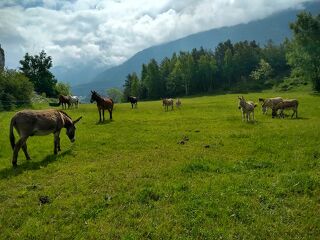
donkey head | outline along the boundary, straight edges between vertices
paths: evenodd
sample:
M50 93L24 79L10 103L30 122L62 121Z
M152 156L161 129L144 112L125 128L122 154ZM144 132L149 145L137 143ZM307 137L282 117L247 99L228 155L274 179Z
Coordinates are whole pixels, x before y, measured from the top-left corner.
M241 109L243 104L244 101L245 103L244 97L243 96L239 97L238 95L239 102L238 105L238 109Z
M72 143L73 142L75 141L75 133L76 129L75 124L80 121L80 120L82 117L82 116L80 117L74 121L70 122L67 124L66 124L65 128L66 126L66 133Z

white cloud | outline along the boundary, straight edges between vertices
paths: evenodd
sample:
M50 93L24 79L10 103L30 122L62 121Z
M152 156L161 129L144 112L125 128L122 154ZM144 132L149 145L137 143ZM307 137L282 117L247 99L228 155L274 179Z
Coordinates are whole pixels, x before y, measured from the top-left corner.
M38 53L43 49L52 56L55 65L71 66L88 61L93 61L105 65L114 65L119 64L137 52L145 48L182 37L187 35L217 27L234 25L265 17L270 14L291 7L296 7L306 0L262 0L258 1L244 0L160 0L156 1L144 0L76 0L70 1L50 0L15 1L9 0L0 2L0 43L6 50L7 67L18 67L19 61L27 51L32 54Z

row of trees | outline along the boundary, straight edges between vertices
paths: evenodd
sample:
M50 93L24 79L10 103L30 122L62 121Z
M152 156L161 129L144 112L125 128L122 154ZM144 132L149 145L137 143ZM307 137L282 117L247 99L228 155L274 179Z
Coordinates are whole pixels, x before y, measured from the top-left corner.
M190 52L181 52L178 54L173 54L171 58L164 58L160 64L154 59L142 66L141 77L140 79L136 73L134 73L128 75L124 85L124 97L131 95L137 96L141 99L156 99L160 97L186 95L210 92L220 90L240 90L244 89L253 90L261 89L271 84L267 81L271 78L276 79L276 76L281 76L288 72L288 65L286 63L284 45L276 46L270 41L263 49L254 41L249 42L245 41L234 44L229 40L218 45L214 52L200 48L199 50L194 49Z
M52 58L43 51L38 55L33 56L26 53L23 60L20 61L21 66L18 71L5 69L0 71L0 110L9 110L13 108L31 104L32 95L34 91L39 94L46 97L55 97L61 94L66 95L70 94L70 85L57 81L54 76L50 71L52 64Z
M236 91L247 90L259 90L270 87L282 81L284 77L290 75L312 81L315 90L320 91L320 73L319 69L320 63L320 39L320 25L319 23L320 15L314 17L309 13L302 13L298 15L296 22L290 25L293 32L293 38L291 41L287 40L282 44L276 45L269 41L264 47L260 47L255 41L244 41L233 44L230 40L218 44L214 51L202 49L194 49L190 52L183 52L173 54L171 58L165 58L159 64L154 58L147 64L143 64L140 76L136 73L129 74L125 81L123 94L125 99L130 95L137 96L141 99L157 99L161 97L170 97L210 92L215 91L225 91L232 90Z

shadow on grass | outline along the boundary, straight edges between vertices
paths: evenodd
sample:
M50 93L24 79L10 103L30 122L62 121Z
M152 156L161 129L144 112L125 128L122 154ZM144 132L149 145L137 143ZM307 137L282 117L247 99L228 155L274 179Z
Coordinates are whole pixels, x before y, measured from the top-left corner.
M2 169L0 172L0 179L5 179L17 176L28 170L38 170L49 165L51 163L67 155L71 154L71 150L68 150L61 153L62 154L54 155L49 155L39 162L33 162L32 160L26 161L19 165L15 168L11 167L11 168Z
M96 122L96 125L104 125L109 124L113 122L113 120L109 120L111 119L107 120L106 120L102 122Z

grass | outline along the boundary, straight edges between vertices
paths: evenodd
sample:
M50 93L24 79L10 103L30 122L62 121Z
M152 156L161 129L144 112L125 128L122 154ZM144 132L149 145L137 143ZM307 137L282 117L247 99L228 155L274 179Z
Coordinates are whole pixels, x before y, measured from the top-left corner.
M92 104L82 104L79 109L66 111L74 118L83 116L77 127L76 142L72 145L63 131L61 135L61 154L53 156L53 136L33 137L28 140L28 147L32 160L26 162L22 150L19 155L17 169L12 169L11 164L12 151L10 147L8 134L9 121L15 112L0 112L0 239L210 239L318 239L320 235L320 148L320 113L319 96L301 92L276 93L268 92L244 95L248 99L257 101L258 97L279 96L299 99L299 119L272 119L270 115L262 115L260 108L256 109L256 121L252 123L243 123L237 105L237 95L208 96L182 99L182 109L166 112L162 109L160 101L139 103L138 108L132 110L130 104L116 104L113 121L99 124L96 106ZM36 108L47 108L43 104ZM180 142L187 137L188 141Z

